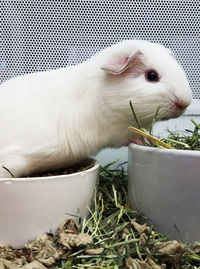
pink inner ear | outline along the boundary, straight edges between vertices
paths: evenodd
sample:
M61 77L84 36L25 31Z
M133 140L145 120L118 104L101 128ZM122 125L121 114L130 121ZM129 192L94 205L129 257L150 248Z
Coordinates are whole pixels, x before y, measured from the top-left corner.
M127 57L124 57L120 60L119 61L121 65L122 68L128 61L129 59L129 57L125 56Z
M121 58L120 58L111 62L110 61L109 67L110 69L116 72L119 72L127 63L129 59L130 58L126 56Z
M126 66L128 62L129 58L128 56L123 56L125 57L122 57L112 61L105 67L104 68L108 71L112 72L117 73L121 72L124 67L126 67Z
M117 55L115 56L116 58L109 61L106 65L101 67L101 69L105 71L114 75L119 75L123 73L125 74L127 69L129 71L126 73L137 73L141 71L141 68L143 73L143 67L144 65L140 57L142 54L142 52L138 51L137 52L129 56L121 56ZM128 68L129 66L129 70Z

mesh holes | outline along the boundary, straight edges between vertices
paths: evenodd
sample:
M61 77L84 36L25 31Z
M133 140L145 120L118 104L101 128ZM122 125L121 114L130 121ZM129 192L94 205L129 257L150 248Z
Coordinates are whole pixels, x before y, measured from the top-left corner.
M177 58L184 68L189 78L190 84L193 90L193 97L200 99L199 78L199 58L200 54L199 49L199 36L200 22L198 14L198 10L199 0L141 0L111 1L103 0L99 1L95 0L87 1L78 0L60 1L12 1L2 0L1 5L0 71L0 82L24 73L56 68L78 63L83 61L101 49L119 41L125 39L144 39L159 42L172 49Z

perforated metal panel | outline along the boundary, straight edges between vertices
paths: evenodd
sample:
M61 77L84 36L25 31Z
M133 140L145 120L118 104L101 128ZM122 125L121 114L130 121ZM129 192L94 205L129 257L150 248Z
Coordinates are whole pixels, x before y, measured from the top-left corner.
M199 43L199 33L200 23L198 11L199 7L199 0L154 0L116 1L112 0L92 1L82 1L78 0L64 1L9 1L2 0L1 3L1 36L0 43L1 47L0 56L0 81L3 81L11 77L25 73L61 67L81 62L86 59L91 55L103 48L124 39L144 39L159 42L173 49L174 53L179 61L183 66L189 78L193 93L194 98L200 99L199 76L200 72L199 61L200 52Z

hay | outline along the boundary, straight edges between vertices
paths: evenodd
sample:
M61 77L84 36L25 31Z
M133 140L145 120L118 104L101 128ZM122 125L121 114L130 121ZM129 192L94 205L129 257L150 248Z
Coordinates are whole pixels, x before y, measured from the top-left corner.
M28 269L34 269L44 268L59 269L63 268L71 269L75 268L104 269L132 268L136 269L145 268L153 268L157 269L172 268L200 268L199 242L193 249L175 240L169 242L165 236L154 231L152 227L146 224L147 219L138 212L130 208L127 198L127 172L122 168L111 170L109 165L100 169L99 181L94 194L94 206L88 219L67 220L63 226L59 229L57 234L48 234L40 236L34 241L28 242L24 248L19 250L13 249L8 246L0 246L0 269L15 269L19 268Z

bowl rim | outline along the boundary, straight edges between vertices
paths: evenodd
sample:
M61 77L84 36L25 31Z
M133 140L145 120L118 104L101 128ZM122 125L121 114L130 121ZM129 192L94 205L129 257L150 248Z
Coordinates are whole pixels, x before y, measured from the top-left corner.
M90 158L89 159L89 160L94 161L94 165L90 168L83 171L73 173L69 174L57 175L52 176L34 177L24 177L4 178L0 178L0 183L3 182L11 183L14 182L27 182L36 181L36 182L40 181L55 180L56 178L61 179L66 178L66 180L80 175L81 176L85 175L98 169L100 165L98 161L94 159Z
M163 154L181 155L194 156L199 156L200 158L200 150L190 150L172 149L164 148L150 147L142 145L138 145L134 143L130 143L128 146L129 150L133 150L135 149L139 150L143 152L153 152Z

